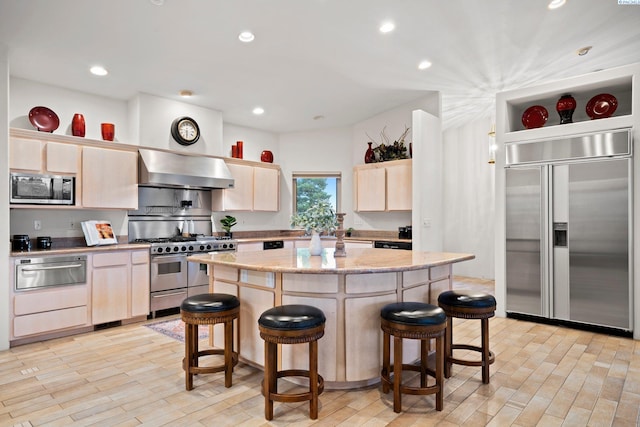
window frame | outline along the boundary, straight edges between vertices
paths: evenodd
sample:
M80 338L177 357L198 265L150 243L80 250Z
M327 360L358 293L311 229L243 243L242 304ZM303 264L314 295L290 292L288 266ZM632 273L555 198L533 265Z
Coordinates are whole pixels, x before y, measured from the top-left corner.
M292 174L292 215L297 215L297 179L320 178L331 178L336 179L336 213L341 212L342 206L341 198L342 196L342 173L338 171L319 172L299 171L294 171Z

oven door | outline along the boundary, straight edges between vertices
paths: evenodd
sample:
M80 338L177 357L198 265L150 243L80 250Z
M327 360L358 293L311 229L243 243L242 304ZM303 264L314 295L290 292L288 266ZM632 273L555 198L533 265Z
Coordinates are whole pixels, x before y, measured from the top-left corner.
M207 265L202 263L188 262L188 295L191 296L209 292L209 281Z
M186 255L168 255L166 256L155 256L151 258L151 292L156 292L187 287L187 266Z

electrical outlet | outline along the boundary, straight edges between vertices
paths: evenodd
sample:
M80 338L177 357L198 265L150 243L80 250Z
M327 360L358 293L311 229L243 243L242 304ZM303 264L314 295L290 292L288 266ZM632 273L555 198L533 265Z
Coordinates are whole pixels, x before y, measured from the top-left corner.
M39 220L34 220L34 230L41 230L42 226L41 221Z
M74 220L70 220L69 223L69 229L72 230L76 228L76 222Z
M429 218L423 218L423 227L427 228L431 227L431 219Z

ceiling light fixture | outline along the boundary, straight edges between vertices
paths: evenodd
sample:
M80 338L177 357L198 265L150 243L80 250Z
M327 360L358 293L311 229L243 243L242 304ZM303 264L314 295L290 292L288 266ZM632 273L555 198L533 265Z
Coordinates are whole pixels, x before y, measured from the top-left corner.
M252 42L255 38L255 36L252 32L248 31L244 31L239 34L238 39L243 42L246 43Z
M548 9L552 10L557 9L563 6L566 2L566 0L551 0L549 4L548 5Z
M254 115L262 115L264 113L264 109L261 107L255 107L252 111Z
M325 118L325 116L321 115L317 115L313 117L313 120L321 120Z
M379 27L379 31L382 33L388 33L394 30L395 28L395 24L392 22L389 21L384 23Z
M164 0L149 0L151 4L152 4L156 6L160 6L164 5Z
M90 67L90 71L91 73L97 76L105 76L109 73L108 72L104 67L98 65Z
M587 54L592 48L592 46L586 46L577 50L576 52L579 56L583 56Z
M190 90L181 90L179 93L180 96L185 98L189 98L189 97L193 96L193 92Z
M432 64L431 62L427 60L423 60L418 64L418 68L419 70L423 70L427 69L432 66Z

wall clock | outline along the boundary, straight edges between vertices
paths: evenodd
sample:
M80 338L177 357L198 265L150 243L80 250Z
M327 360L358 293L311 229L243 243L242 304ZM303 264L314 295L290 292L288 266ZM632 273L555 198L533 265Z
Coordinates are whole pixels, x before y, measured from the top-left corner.
M189 117L179 117L172 122L171 129L172 136L180 145L191 145L198 141L200 134L199 126L195 120Z

